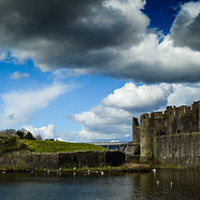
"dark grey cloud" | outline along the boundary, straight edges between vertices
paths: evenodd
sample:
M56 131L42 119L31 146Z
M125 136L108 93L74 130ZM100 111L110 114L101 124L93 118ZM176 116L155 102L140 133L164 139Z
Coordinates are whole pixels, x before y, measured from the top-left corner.
M176 46L183 47L188 47L196 51L200 51L200 13L196 16L195 17L191 15L191 13L186 12L188 11L182 11L177 17L172 27L171 31L171 35L173 39Z
M170 59L171 59L169 54L168 56L170 57L164 59L169 59L167 64L162 64L161 60L157 61L154 63L145 63L141 61L132 62L122 70L116 70L114 74L114 69L109 70L105 71L105 73L118 79L122 79L125 77L130 80L132 80L132 78L135 82L146 83L163 83L161 82L170 83L180 83L187 82L192 83L199 82L200 80L200 62L198 63L192 63L191 59L184 64L186 66L182 66L183 62L183 61L181 63L178 59L176 64L172 64ZM184 60L188 60L186 59L182 58ZM183 55L183 57L185 56L187 55ZM198 59L197 56L196 59Z
M99 73L119 78L128 79L140 82L198 82L200 79L200 75L199 44L199 15L195 17L190 25L185 28L192 34L191 40L187 40L188 44L183 43L185 37L180 37L177 30L181 30L181 24L186 22L178 22L184 19L181 14L178 15L172 29L172 36L176 45L181 46L190 46L191 50L178 49L172 44L173 42L170 37L164 37L162 42L159 42L157 33L147 30L149 19L142 11L145 4L145 0L83 0L79 1L65 0L45 0L41 1L31 0L5 0L0 0L0 50L6 49L11 51L11 57L20 60L29 57L34 61L34 64L44 71L47 70L66 68L71 72ZM192 5L190 11L192 12L196 5ZM196 50L195 54L192 49ZM192 33L191 29L195 29Z
M0 0L0 38L1 47L8 48L12 48L17 50L30 52L30 56L34 59L37 64L42 65L47 65L50 67L81 67L93 65L100 61L90 57L90 51L99 51L106 48L123 48L128 47L135 43L139 42L138 34L145 32L145 26L143 26L139 23L131 24L132 22L128 21L119 9L113 9L104 6L104 0L83 0L79 1L65 0L44 0L40 1L30 0L29 1L23 0L14 1L16 0ZM133 21L137 21L139 19L133 19Z

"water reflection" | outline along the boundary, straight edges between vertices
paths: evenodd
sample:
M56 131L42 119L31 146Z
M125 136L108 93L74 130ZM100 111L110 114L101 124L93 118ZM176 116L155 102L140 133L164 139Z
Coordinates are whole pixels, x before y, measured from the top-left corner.
M136 192L136 194L132 194L132 199L160 199L158 200L165 199L183 200L196 199L200 199L199 183L200 181L200 170L180 170L165 169L161 170L156 170L156 173L138 174L134 174L130 175Z
M95 175L91 173L80 176L75 175L65 176L60 176L44 174L0 174L0 200L17 200L34 199L49 200L54 199L85 200L89 199L94 200L108 199L113 200L152 200L165 200L169 199L178 200L200 199L199 183L200 181L200 170L164 170L156 170L156 172L146 173L137 173L122 175Z

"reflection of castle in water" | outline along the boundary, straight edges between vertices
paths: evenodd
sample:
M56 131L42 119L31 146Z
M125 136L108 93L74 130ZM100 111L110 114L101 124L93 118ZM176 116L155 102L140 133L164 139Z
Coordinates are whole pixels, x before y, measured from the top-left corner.
M131 181L133 186L131 191L132 195L132 199L157 199L162 200L171 199L175 200L182 199L198 199L200 194L199 187L199 183L200 171L198 170L191 170L185 169L185 170L163 169L157 169L156 173L150 172L152 173L137 173L129 175L130 181L130 183ZM159 184L155 183L159 180ZM171 186L171 182L173 183Z
M167 106L165 113L159 112L154 112L150 114L142 114L140 117L140 126L137 118L133 118L133 141L140 143L140 155L141 161L146 161L150 158L153 157L157 158L160 162L178 164L190 167L196 167L200 166L200 105L200 101L192 103L192 107L188 106L183 106L177 107Z

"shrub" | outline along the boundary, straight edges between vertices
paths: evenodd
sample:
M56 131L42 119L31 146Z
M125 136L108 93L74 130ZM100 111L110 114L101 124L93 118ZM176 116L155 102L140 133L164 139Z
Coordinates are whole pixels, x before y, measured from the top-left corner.
M49 139L45 139L45 141L53 141L55 140L51 138Z
M4 153L14 151L20 150L25 148L26 146L23 144L18 142L17 138L15 137L0 137L0 153Z
M1 130L0 133L0 137L11 137L15 135L16 131L15 129L8 129L4 130Z
M12 137L1 137L0 140L0 151L3 153L7 152L12 151L15 149L17 142L16 143L16 138Z

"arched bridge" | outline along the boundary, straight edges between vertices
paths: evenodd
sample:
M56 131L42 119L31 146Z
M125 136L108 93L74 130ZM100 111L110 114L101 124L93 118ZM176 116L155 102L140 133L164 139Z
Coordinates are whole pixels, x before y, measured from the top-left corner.
M93 144L96 145L112 150L114 150L123 152L127 155L135 155L139 154L139 143L125 142L93 142L89 144Z

